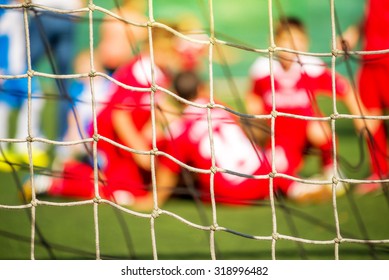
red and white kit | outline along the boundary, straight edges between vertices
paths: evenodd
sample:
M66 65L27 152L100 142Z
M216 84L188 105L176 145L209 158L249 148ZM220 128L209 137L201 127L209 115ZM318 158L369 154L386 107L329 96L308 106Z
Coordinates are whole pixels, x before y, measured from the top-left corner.
M212 110L212 134L214 146L215 158L215 163L217 167L241 174L245 174L245 177L219 172L215 174L214 192L215 192L216 201L221 202L238 204L255 200L263 199L269 197L269 183L268 179L254 179L249 177L253 175L267 175L271 170L269 163L261 149L254 146L247 137L232 115L224 110L216 108ZM170 131L172 138L167 145L166 152L185 164L198 168L206 170L210 170L212 165L211 158L211 150L207 116L207 109L203 109L195 107L187 107L183 118L178 120L170 125ZM210 198L210 174L198 173L198 179L200 187L201 198L207 202ZM172 171L176 173L180 173L180 166L166 157L161 157L161 163L165 165ZM206 104L208 100L202 99L198 99L194 102L201 104Z
M98 157L100 170L105 183L101 185L101 195L106 198L111 199L114 192L128 192L135 196L144 196L147 192L145 186L148 182L146 178L150 178L146 172L140 169L133 158L131 153L123 150L101 139L98 143ZM112 140L120 144L125 145L115 131L112 121L112 115L115 110L124 110L132 120L140 132L149 120L151 115L150 106L150 92L130 90L115 84L112 89L113 91L112 99L97 117L97 125L99 134ZM92 167L88 164L72 161L65 163L64 170L64 178L57 179L48 193L79 197L94 197L93 172ZM150 88L151 82L151 64L148 57L138 57L115 72L113 77L121 83L134 87L141 88ZM155 68L155 75L157 84L164 87L168 81L167 77L159 68Z
M316 97L317 94L322 93L331 94L332 88L332 84L331 73L323 61L315 57L300 56L298 62L293 63L288 70L284 69L279 61L273 60L272 66L273 66L275 97L275 110L285 113L309 117L314 116L319 116L319 112L315 109ZM277 172L285 172L293 175L301 165L303 158L303 152L308 144L307 131L308 121L300 119L280 116L277 116L275 124L275 139L276 145L283 148L288 154L288 162L289 166L286 171L281 170L285 168L277 168ZM273 109L273 102L271 86L270 60L266 58L258 58L251 67L250 71L250 75L252 83L252 92L263 100L264 110L263 114L270 114ZM335 78L337 95L344 96L349 89L346 79L337 74ZM325 152L327 159L323 159L323 163L328 164L331 160L331 138L320 149Z

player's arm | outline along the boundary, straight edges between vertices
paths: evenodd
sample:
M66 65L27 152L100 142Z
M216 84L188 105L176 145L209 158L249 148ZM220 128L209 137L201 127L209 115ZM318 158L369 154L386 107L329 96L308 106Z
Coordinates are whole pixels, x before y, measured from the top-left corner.
M350 88L350 89L345 95L342 100L348 109L351 114L357 116L367 116L382 115L382 112L378 112L370 111L365 107L358 94L356 93ZM367 129L370 131L376 131L381 122L380 120L367 120L360 118L356 118L358 119L354 119L354 123L357 130L360 131Z
M155 133L156 139L164 139L166 136L165 128L176 120L180 117L181 112L178 107L173 104L170 98L163 98L156 104L155 117ZM145 125L142 130L142 135L152 144L152 139L153 133L152 122L151 118Z
M80 137L77 125L76 118L79 119L79 115L77 110L75 110L74 113L71 111L68 113L67 118L68 128L65 134L64 139L66 141L71 141Z
M351 115L359 116L372 115L373 112L367 110L360 99L359 95L355 92L347 79L343 76L337 73L335 78L337 98L340 101L344 103ZM320 83L323 90L330 96L332 95L332 89L328 86L332 84L332 77L331 73L327 68L327 71L316 80ZM366 127L369 129L373 129L379 125L379 121L366 121L361 118L354 119L354 124L357 130L360 131Z
M352 25L347 28L342 34L341 36L338 36L337 41L337 47L338 49L349 50L355 49L360 39L360 37L362 25L358 25Z
M347 50L350 50L355 49L362 36L364 32L364 29L365 19L361 18L353 24L349 26L346 30L342 32L342 34L337 37L337 47L338 49L342 49L347 48ZM367 0L366 3L365 10L368 9L367 4L368 6Z
M179 175L181 170L179 165L173 161L166 157L160 156L157 163L156 173L157 199L158 207L161 207L169 198L173 193L179 179L178 173ZM183 144L187 142L185 135L181 135L176 138L169 140L164 150L168 154L174 157L178 160L182 162L187 162L187 153L192 154L192 149L188 148L188 146ZM155 207L154 202L154 195L151 191L147 196L143 198L137 198L132 208L139 211L150 211Z
M264 104L262 98L258 95L250 91L246 95L246 105L247 113L250 114L256 115L263 114L264 112Z
M267 124L264 120L258 119L252 118L254 119L248 118L241 118L240 123L248 138L254 140L256 144L262 146L266 140L267 134L263 130L263 126ZM263 101L261 97L252 92L246 93L246 103L247 113L254 115L259 115L264 113L264 106Z
M162 206L169 198L173 193L176 186L177 186L178 180L178 175L165 165L161 164L159 168L157 169L157 173L156 178L157 178L158 200L158 206Z
M144 137L138 129L136 129L135 125L131 117L129 117L128 113L122 110L115 110L112 114L112 120L114 129L116 133L125 145L136 150L147 151L151 148L147 145ZM150 157L146 155L142 155L133 153L133 157L137 164L141 167L146 170L150 170Z

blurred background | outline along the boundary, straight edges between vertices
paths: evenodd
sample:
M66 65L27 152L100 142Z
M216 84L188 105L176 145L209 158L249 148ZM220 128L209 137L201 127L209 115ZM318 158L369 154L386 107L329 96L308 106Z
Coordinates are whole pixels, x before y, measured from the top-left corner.
M95 259L95 237L93 219L93 205L72 207L37 206L37 226L35 253L36 259ZM215 34L218 39L249 48L267 49L269 45L269 17L267 0L249 0L231 1L213 0ZM131 216L106 205L99 205L99 226L101 253L103 259L152 259L150 220ZM341 233L344 238L371 239L389 239L389 225L386 219L389 203L384 194L358 197L349 194L338 199L338 210ZM276 202L278 233L313 240L331 240L337 235L332 204L298 205L281 199ZM215 95L232 108L239 111L239 105L249 88L248 70L259 54L241 49L217 45L214 65ZM209 233L194 229L171 217L163 215L156 220L156 234L159 259L210 259ZM273 5L274 20L283 15L299 17L305 23L310 39L310 52L331 53L331 32L330 1L274 0ZM0 208L0 259L30 259L31 209L12 210ZM233 208L225 206L218 206L218 225L249 236L270 236L272 232L272 220L269 202L263 201L254 206ZM366 148L355 133L350 121L342 120L337 123L337 130L339 155L342 159L342 170L347 178L361 179L367 176ZM209 1L201 0L153 0L154 17L156 21L178 21L190 16L200 22L202 31L206 34L210 33ZM216 232L217 257L221 259L271 259L271 242L256 240L227 232ZM313 245L283 240L277 242L276 259L334 259L334 245ZM191 199L172 199L165 208L194 223L210 225L212 216L210 206L197 203ZM17 190L28 175L28 168L13 172L0 172L0 205L17 205L22 204ZM340 259L389 259L389 246L384 244L361 244L345 243L340 245ZM363 15L365 1L361 0L335 0L338 32L360 21ZM56 98L47 98L43 112L43 130L49 139L58 139L58 120L52 117L56 114ZM74 14L76 25L75 55L89 48L89 22L87 14ZM338 58L337 70L351 80L355 77L358 61ZM100 27L104 14L96 10L93 14L94 47L100 42ZM40 78L44 94L51 96L57 95L58 87L53 79ZM314 155L309 155L302 176L312 175L318 170L318 161ZM118 8L121 1L95 0L94 4L109 10ZM47 73L54 73L49 59L45 58L40 61L36 70ZM317 101L325 114L331 115L332 105L331 100L324 98ZM202 68L205 79L209 76L206 59ZM55 156L56 150L51 146L47 149L52 160ZM347 112L343 105L339 103L339 112ZM53 201L62 201L61 198L47 198ZM330 58L323 58L329 64Z

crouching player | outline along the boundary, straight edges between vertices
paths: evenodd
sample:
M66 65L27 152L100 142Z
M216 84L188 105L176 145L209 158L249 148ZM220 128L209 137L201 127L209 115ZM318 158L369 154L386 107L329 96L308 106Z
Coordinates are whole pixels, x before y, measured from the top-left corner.
M321 94L332 96L332 91L336 90L337 98L342 101L352 115L361 115L362 105L358 103L346 78L337 73L333 76L331 71L323 61L316 57L298 55L292 52L278 51L272 63L272 74L269 59L261 57L256 60L250 70L250 76L252 87L251 92L247 94L247 103L249 114L272 114L273 109L272 75L274 79L274 91L275 109L279 112L306 117L320 117L322 114L317 103L317 96ZM333 158L331 129L328 123L291 117L277 116L275 123L274 133L276 145L282 147L288 152L290 166L296 167L288 169L287 174L292 175L300 171L303 164L304 154L308 147L316 148L321 151L322 171L320 176L329 181L333 175ZM307 52L309 47L309 39L303 23L297 18L289 17L280 19L275 29L275 44L279 47L302 52ZM359 128L363 125L363 120L355 119L355 126ZM333 90L333 78L336 86Z
M108 199L123 205L130 205L133 201L133 197L147 195L146 189L150 179L150 156L141 154L132 153L119 147L118 145L140 151L147 151L151 149L151 142L146 130L151 117L151 110L150 89L152 82L152 75L153 69L156 85L167 88L170 80L166 69L174 63L174 51L172 45L172 34L161 28L154 28L153 33L154 61L156 66L152 69L149 43L145 42L140 54L129 62L121 67L113 74L113 78L123 84L137 89L129 88L115 84L111 87L112 92L111 99L101 110L97 116L97 127L99 135L111 140L100 139L97 144L97 153L99 172L99 193L102 198ZM34 185L35 193L45 193L52 196L61 196L85 199L95 198L94 172L91 153L92 149L90 148L86 158L69 160L63 164L63 169L59 178L41 175L35 176ZM24 186L25 197L29 197L31 193L30 180ZM160 104L162 97L158 90L155 94L156 103ZM112 144L112 140L116 145Z
M164 151L182 163L197 169L198 172L191 172L197 177L199 196L203 201L210 202L213 192L216 202L230 204L249 204L256 201L269 198L270 191L268 175L271 171L271 166L263 151L251 142L237 122L233 115L221 108L211 108L210 121L208 123L208 108L183 105L184 107L182 117L170 124L168 133L171 137ZM158 208L172 195L179 180L179 176L182 167L178 164L165 156L158 156L158 166L156 174ZM174 79L174 85L178 96L201 105L206 105L210 101L204 96L205 91L196 74L192 72L182 72ZM329 189L325 186L313 187L286 179L274 178L274 191L279 191L287 196L292 195L292 199L299 200L300 197L311 195L314 188L315 195L322 195L324 191L329 194ZM154 205L153 194L149 192L149 195L135 200L131 208L141 211L153 209ZM287 160L288 156L284 152L285 157L279 158L278 162ZM213 146L209 140L213 138ZM214 179L210 178L214 172ZM212 158L214 158L214 167Z

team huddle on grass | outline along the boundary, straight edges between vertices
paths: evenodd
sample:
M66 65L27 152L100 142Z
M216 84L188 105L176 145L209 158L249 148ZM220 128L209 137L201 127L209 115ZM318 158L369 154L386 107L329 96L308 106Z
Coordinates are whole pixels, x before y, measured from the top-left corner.
M178 186L189 179L197 188L198 194L203 201L231 204L247 204L267 198L273 194L281 195L298 202L328 201L335 195L345 194L348 186L342 182L343 174L339 168L334 168L334 140L330 123L322 120L317 98L319 94L331 97L336 93L336 99L344 103L352 116L356 132L369 131L368 138L371 161L371 180L386 179L387 167L386 141L383 121L367 121L359 116L382 115L381 94L380 84L388 67L386 55L364 61L360 79L360 95L355 93L348 79L333 71L319 57L305 55L309 50L309 41L304 25L298 18L284 17L275 24L274 43L279 50L258 57L247 72L248 89L244 96L246 112L234 112L220 100L214 100L200 63L207 58L208 45L190 42L159 26L152 26L152 46L144 33L131 30L135 38L121 36L122 40L133 40L139 47L134 54L113 65L115 53L100 51L106 46L103 22L101 49L97 48L95 62L106 76L94 76L95 86L91 87L89 83L80 84L87 97L92 91L98 103L95 122L91 110L82 110L83 103L78 98L73 104L83 122L81 128L74 130L78 124L70 113L68 131L77 131L97 142L97 164L93 159L92 142L85 143L85 149L78 150L70 156L57 156L55 166L61 170L62 175L56 177L38 174L24 185L24 198L28 200L37 193L91 200L97 196L137 210L146 210L162 206ZM296 180L305 162L303 157L308 146L319 150L321 166L319 175L311 178L315 183ZM370 0L365 23L367 50L389 49L389 36L386 36L388 46L370 43L378 36L369 30L375 24L369 15L378 9L385 9L385 4ZM361 192L375 191L381 185L373 182L354 187ZM1 79L1 95L13 90ZM165 23L184 34L184 25ZM348 52L345 42L352 41L351 32L344 35L343 46ZM16 12L1 9L0 25L7 14ZM62 140L73 140L70 132ZM0 33L0 39L6 40L7 33ZM132 1L127 1L130 14ZM220 98L224 93L215 93ZM6 63L0 67L8 69ZM374 80L374 91L370 86ZM204 40L204 36L194 37ZM114 24L108 20L105 24Z

